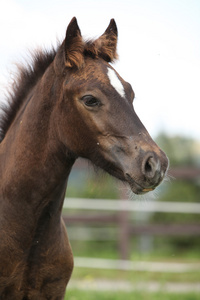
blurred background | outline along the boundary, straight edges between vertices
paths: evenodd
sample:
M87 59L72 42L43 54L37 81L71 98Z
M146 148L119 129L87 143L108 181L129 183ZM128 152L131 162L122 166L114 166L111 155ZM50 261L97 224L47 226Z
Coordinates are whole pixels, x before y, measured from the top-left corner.
M143 299L181 299L197 299L200 292L200 148L199 113L200 90L199 86L200 70L200 1L196 0L103 0L99 1L37 0L33 1L19 0L0 0L0 101L5 101L5 90L16 69L15 64L24 63L30 60L29 50L37 48L49 48L64 39L67 26L73 16L77 17L84 38L98 37L105 31L111 18L115 18L119 33L118 47L119 59L114 66L121 76L127 81L131 83L136 95L134 106L137 113L150 134L167 154L170 160L169 178L158 188L156 195L148 195L143 199L130 195L127 187L107 175L95 170L83 160L78 160L73 169L70 177L63 214L68 230L75 258L75 268L69 288L68 299L121 299L121 297Z

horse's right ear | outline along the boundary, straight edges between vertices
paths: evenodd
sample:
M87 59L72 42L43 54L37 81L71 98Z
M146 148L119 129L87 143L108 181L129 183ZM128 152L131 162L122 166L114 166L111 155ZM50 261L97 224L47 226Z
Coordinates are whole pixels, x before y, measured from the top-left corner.
M111 18L110 23L103 35L102 35L95 41L94 42L95 45L98 50L98 55L108 62L112 62L114 60L118 58L117 51L117 42L118 32L116 23L114 19L112 19Z
M78 24L76 18L74 17L69 24L66 33L66 37L64 42L65 48L64 46L65 52L65 65L70 68L75 67L80 68L84 63L84 58L83 54L84 50L84 44Z

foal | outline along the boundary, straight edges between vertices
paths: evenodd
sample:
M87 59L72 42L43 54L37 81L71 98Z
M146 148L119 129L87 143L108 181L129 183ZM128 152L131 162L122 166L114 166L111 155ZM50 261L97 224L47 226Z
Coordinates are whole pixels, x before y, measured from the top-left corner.
M0 147L0 299L15 300L56 300L64 299L65 289L71 275L73 267L73 257L66 230L61 217L61 212L69 174L74 163L78 157L86 158L115 177L129 184L132 191L138 195L155 189L164 177L168 166L168 161L165 155L151 138L134 111L133 105L134 93L130 84L123 80L110 64L117 56L116 50L117 40L117 28L113 18L104 34L94 41L84 42L76 20L74 17L68 26L65 39L56 51L35 53L33 65L26 68L21 68L9 100L9 106L4 109L4 115L0 122L2 131Z

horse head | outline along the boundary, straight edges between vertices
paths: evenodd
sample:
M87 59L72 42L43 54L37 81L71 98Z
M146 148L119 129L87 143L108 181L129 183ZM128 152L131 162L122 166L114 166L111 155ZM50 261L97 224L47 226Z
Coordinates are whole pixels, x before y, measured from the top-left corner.
M115 21L112 19L108 27L102 36L95 40L83 41L80 30L74 17L68 26L65 39L57 53L54 62L54 68L57 78L61 78L61 84L57 84L57 95L58 99L56 107L55 124L60 141L73 156L87 158L95 164L120 180L128 182L133 192L137 194L141 194L153 190L163 179L166 173L168 166L168 160L165 154L156 144L152 139L138 117L134 110L133 104L134 100L134 93L131 85L124 80L116 71L110 63L117 58L117 29Z

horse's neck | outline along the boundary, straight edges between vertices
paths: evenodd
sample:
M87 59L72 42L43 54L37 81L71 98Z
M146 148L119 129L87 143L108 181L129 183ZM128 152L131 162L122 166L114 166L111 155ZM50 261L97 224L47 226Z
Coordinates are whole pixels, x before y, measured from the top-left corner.
M55 103L54 94L52 91L54 89L53 74L53 69L49 68L46 73L35 88L29 94L26 101L17 115L12 125L9 129L3 141L0 146L0 172L2 187L7 198L13 201L27 202L34 207L41 207L53 201L54 199L58 201L63 195L66 185L67 179L74 161L66 149L63 151L62 147L59 143L51 116L53 109L53 103Z

